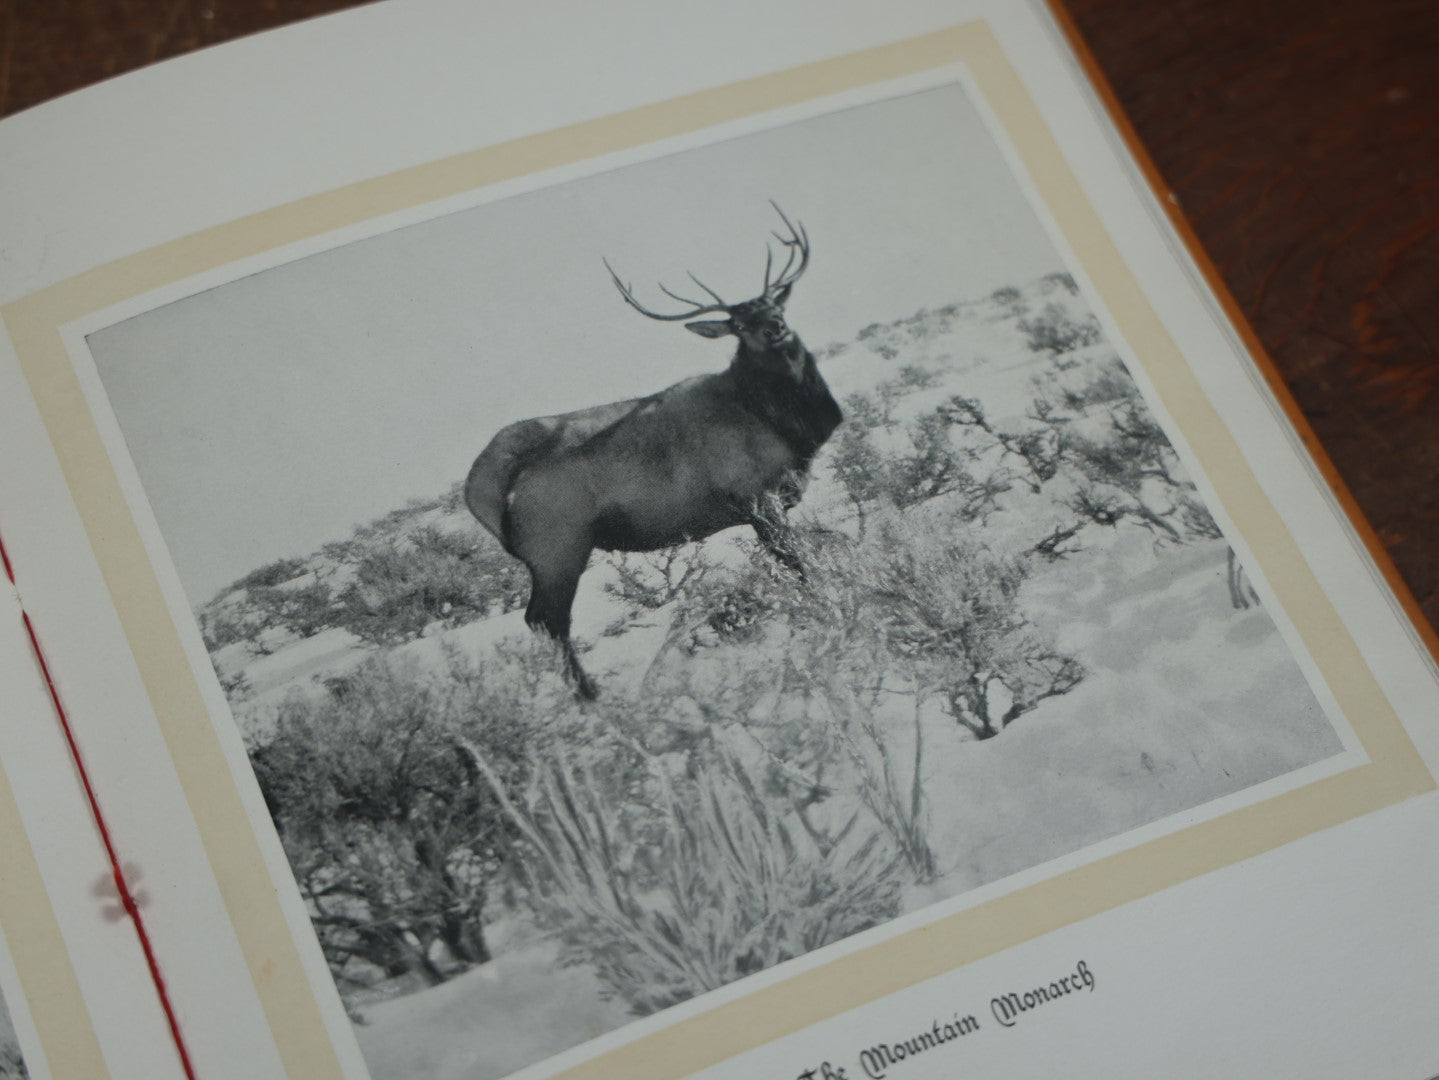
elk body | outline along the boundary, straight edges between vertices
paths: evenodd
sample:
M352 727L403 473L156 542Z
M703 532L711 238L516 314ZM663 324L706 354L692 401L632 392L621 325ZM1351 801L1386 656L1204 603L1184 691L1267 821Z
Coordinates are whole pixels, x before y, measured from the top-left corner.
M625 302L650 319L684 322L687 329L705 338L735 337L738 346L726 371L686 379L652 395L512 424L501 430L475 461L464 488L471 513L530 571L532 587L525 620L563 644L568 672L581 696L592 698L597 693L570 645L571 606L592 550L644 552L704 538L729 527L748 524L777 558L798 569L782 535L783 524L773 507L791 508L801 498L812 459L843 417L811 354L784 320L784 307L793 286L809 264L808 234L778 211L789 235L775 234L783 246L786 262L772 281L773 256L768 251L762 292L754 299L731 305L690 275L714 303L691 301L660 285L666 295L689 306L683 313L662 314L643 307L611 268L610 273Z

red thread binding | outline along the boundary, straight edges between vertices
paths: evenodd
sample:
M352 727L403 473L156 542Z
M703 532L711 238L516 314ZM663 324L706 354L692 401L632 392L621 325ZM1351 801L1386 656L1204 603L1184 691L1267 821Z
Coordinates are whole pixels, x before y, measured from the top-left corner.
M101 811L95 791L82 759L77 741L31 619L21 602L21 616L85 793L108 858L120 902L133 923L186 1077L190 1080L196 1080L196 1075L148 933L140 910L126 881L105 819ZM15 570L0 538L0 561L12 585L16 585Z

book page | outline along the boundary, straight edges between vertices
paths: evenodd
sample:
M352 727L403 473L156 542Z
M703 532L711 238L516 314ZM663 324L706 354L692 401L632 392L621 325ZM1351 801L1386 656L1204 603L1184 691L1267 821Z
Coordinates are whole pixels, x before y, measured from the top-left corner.
M29 632L36 630L7 575L0 587L0 683L4 688L0 717L0 917L0 1075L16 1077L140 1075L166 1077L182 1075L163 1011L154 992L141 945L121 903L114 874L49 690L74 685L69 674L49 685ZM134 901L147 908L152 883L128 863ZM45 641L57 623L45 617Z
M756 47L735 63L716 29L687 72L594 72L586 95L462 122L444 112L376 147L361 103L316 102L286 119L256 103L255 151L147 167L187 182L233 170L258 174L243 195L191 191L137 223L96 207L91 241L59 248L4 296L16 426L4 436L52 485L0 492L29 610L50 617L52 649L117 842L152 884L158 958L202 1075L940 1077L962 1067L1025 1072L1079 1054L1092 1075L1140 1075L1183 1045L1200 1074L1264 1075L1268 1060L1165 1029L1161 1004L1304 1068L1334 1048L1244 1004L1304 984L1302 1013L1318 1015L1342 999L1309 979L1355 912L1420 893L1436 869L1417 843L1433 815L1434 673L1040 9L978 4L909 7L882 27L856 12L791 56ZM1346 1060L1431 1062L1437 1050L1405 1009L1399 946L1427 917L1407 908L1344 962L1396 988L1370 1003ZM368 45L401 26L416 35L399 68L447 70L435 11L364 12L241 48L276 66L326 33L342 80ZM501 63L462 92L539 79ZM323 129L339 149L322 164L291 144ZM282 176L265 155L283 143L314 172ZM511 44L541 30L515 14ZM1411 855L1384 861L1377 834ZM1379 858L1369 877L1334 869Z

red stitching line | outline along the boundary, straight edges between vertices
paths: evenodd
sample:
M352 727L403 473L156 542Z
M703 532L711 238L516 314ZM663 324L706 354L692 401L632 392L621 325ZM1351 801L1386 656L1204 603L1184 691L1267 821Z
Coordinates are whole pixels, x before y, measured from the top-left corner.
M150 974L168 1023L186 1078L196 1080L196 1075L148 933L141 912L126 881L105 819L101 811L95 791L82 759L76 738L31 620L21 603L21 616L80 779L107 855L119 898L124 910L133 922ZM0 560L12 585L16 584L13 567L0 538Z

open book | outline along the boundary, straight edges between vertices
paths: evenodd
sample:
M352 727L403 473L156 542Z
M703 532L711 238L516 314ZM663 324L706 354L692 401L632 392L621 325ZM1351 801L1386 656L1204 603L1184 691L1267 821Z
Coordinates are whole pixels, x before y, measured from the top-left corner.
M970 1075L1423 1077L1439 1073L1429 985L1438 960L1439 693L1433 658L1267 386L1259 357L1146 178L1052 14L1039 2L911 0L875 8L743 3L710 20L644 0L550 13L445 2L366 8L142 72L0 124L8 193L0 208L0 533L12 586L0 591L0 993L0 1076L900 1079Z

